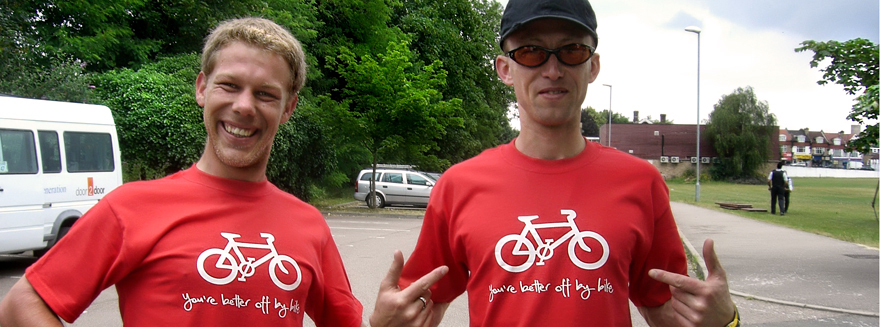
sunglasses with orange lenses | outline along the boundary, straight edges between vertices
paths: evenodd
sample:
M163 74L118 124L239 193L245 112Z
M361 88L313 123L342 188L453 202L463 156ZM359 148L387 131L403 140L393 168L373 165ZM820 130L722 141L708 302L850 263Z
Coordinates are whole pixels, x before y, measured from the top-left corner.
M576 66L585 62L591 58L594 53L595 48L589 45L581 44L569 44L555 49L548 49L540 46L530 45L519 47L507 52L507 56L523 66L534 68L542 65L549 60L551 54L556 55L557 59L562 63L569 66Z

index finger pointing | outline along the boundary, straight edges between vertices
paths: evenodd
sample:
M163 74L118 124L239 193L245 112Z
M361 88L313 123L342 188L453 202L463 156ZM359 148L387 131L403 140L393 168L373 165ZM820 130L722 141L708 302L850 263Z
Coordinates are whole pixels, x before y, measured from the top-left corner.
M690 278L686 276L679 274L670 272L660 269L651 269L648 273L650 277L658 281L666 284L676 288L683 288L687 282Z
M448 266L440 266L417 280L411 284L405 289L402 292L405 297L415 299L422 295L427 290L444 276L448 271Z

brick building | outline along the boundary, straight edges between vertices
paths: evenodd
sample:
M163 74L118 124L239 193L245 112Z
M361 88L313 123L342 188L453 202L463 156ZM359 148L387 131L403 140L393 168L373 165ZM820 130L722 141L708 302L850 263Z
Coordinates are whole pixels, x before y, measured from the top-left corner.
M663 173L669 175L679 175L683 170L692 166L696 159L696 124L612 124L611 129L611 146L619 150L640 158L651 161ZM708 140L705 125L700 125L700 148L701 166L705 167L705 172L717 157L717 153ZM775 135L771 135L769 147L771 161L775 158L780 158L780 145L779 138ZM599 142L604 145L608 145L608 124L600 126L600 137Z
M612 124L611 129L611 146L640 158L648 160L661 160L661 157L679 157L679 161L691 160L696 154L696 125L676 124ZM702 162L710 161L718 155L707 138L705 125L700 125L700 156L704 158ZM774 134L770 139L770 158L779 158L779 144L778 139ZM607 146L607 124L600 127L600 143Z

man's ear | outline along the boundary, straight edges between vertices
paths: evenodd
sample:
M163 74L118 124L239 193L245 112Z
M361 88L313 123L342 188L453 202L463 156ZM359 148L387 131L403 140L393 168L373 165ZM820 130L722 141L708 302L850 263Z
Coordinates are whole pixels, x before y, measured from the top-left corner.
M593 83L596 79L599 73L600 69L600 57L599 53L595 53L591 59L590 60L590 64L591 68L590 73L589 83Z
M291 98L292 99L289 99L285 105L284 111L282 115L280 123L282 124L288 121L294 111L298 101L298 94L293 94Z
M510 59L507 57L498 55L496 58L495 63L495 68L496 72L503 83L512 87L513 83L513 78L512 74L510 70L511 68Z
M195 97L197 102L200 107L204 107L205 103L205 93L207 86L207 78L204 72L200 72L196 80L195 87Z

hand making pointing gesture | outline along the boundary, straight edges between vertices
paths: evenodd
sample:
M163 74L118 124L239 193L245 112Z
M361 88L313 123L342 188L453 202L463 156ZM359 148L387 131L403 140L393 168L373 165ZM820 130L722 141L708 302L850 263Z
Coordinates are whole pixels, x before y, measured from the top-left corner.
M674 326L707 326L711 327L726 326L733 320L736 308L729 294L726 274L714 250L714 240L708 239L704 242L703 253L709 275L703 281L687 276L656 269L649 270L649 275L654 279L669 285L673 297L662 306L655 308L642 308L641 313L652 322L659 323L651 325Z
M380 284L379 290L374 312L370 319L370 326L377 327L432 326L435 319L434 303L431 299L431 291L428 289L448 272L448 268L444 266L438 267L401 291L398 285L404 261L402 253L398 250L394 254L394 259L387 275Z

